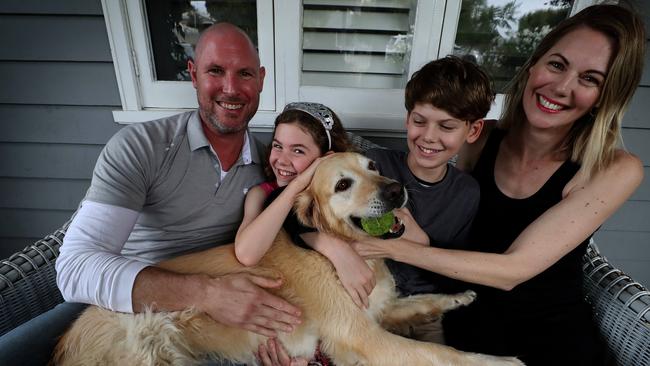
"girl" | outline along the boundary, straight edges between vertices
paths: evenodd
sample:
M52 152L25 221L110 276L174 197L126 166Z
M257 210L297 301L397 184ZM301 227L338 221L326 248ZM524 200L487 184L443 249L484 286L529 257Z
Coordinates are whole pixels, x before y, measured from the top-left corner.
M283 111L276 119L268 160L268 165L265 170L269 181L252 188L247 194L244 209L244 218L235 238L235 253L238 260L247 267L257 264L271 246L277 232L284 226L298 244L304 246L305 243L325 256L332 262L343 285L358 306L368 306L368 296L374 286L374 276L364 260L350 247L348 243L325 234L317 233L300 225L291 211L296 195L307 187L322 156L335 152L343 152L352 149L338 117L327 107L318 103L297 102L288 104ZM258 357L265 365L285 364L279 360L283 357L288 359L282 347L273 340L269 340L269 344L260 346ZM322 363L327 361L317 349L316 359ZM305 360L294 360L295 364L306 364Z
M448 314L444 323L447 343L459 349L501 355L515 355L528 365L595 365L604 360L596 352L601 350L588 306L582 299L582 277L581 260L590 237L632 194L643 178L643 167L638 157L617 148L623 114L632 97L642 73L645 40L643 23L633 13L616 5L594 5L563 21L543 39L531 57L516 76L508 92L503 116L495 128L459 157L459 165L470 170L479 183L481 191L479 210L474 222L471 251L453 251L404 242L400 245L376 241L354 244L361 254L369 257L416 258L412 264L450 277L477 284L478 300L466 308Z
M349 247L348 243L327 235L313 232L299 224L291 210L295 198L309 183L318 163L318 158L332 152L342 152L352 149L339 118L326 106L316 103L297 102L288 104L276 119L266 172L270 180L251 189L246 195L244 217L236 236L235 251L238 260L247 267L257 264L273 243L275 235L284 224L290 234L300 233L294 238L300 246L304 241L310 247L318 251L329 259L335 267L343 285L358 306L367 306L367 298L374 286L374 278L372 272L361 257ZM265 201L270 203L265 209Z

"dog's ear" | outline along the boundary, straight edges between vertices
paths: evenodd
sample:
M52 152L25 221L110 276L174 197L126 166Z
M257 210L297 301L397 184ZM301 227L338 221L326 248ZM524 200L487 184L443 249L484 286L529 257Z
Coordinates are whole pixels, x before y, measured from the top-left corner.
M294 210L299 221L304 225L309 227L316 228L316 223L320 222L320 213L316 203L312 194L307 188L297 196L294 205Z

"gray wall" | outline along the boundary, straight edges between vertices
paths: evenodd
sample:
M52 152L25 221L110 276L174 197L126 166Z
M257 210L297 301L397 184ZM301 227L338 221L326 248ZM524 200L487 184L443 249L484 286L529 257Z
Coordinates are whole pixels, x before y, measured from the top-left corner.
M94 164L103 145L120 127L113 122L111 111L120 107L120 100L100 1L73 0L57 1L20 0L3 0L0 4L0 119L2 126L0 141L0 259L5 257L59 227L71 216L88 186Z
M640 157L644 165L645 177L640 187L631 198L602 227L595 237L599 247L609 260L643 284L650 287L650 49L650 38L646 41L645 71L630 108L625 116L623 134L625 145L628 150ZM637 1L639 12L643 17L646 24L646 35L650 37L650 1Z
M112 121L111 110L120 109L120 100L101 8L99 0L40 1L36 0L3 0L0 4L0 68L0 121L3 125L0 139L0 259L55 230L71 216L88 186L94 163L103 145L120 127ZM646 72L625 121L624 135L627 147L644 161L646 178L638 191L596 234L598 245L611 261L643 283L650 284L650 174L650 82L650 59L646 57ZM396 148L404 148L403 141L396 139L372 139L376 142ZM650 3L640 2L645 21L650 24Z

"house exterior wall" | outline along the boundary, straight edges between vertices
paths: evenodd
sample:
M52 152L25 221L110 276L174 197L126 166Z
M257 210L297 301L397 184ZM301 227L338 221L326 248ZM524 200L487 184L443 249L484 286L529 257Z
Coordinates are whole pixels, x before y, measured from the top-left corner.
M71 216L88 187L95 161L104 144L121 126L114 122L110 111L121 108L120 100L100 0L65 0L53 2L34 0L5 0L0 3L0 81L0 121L2 128L0 139L0 258L4 258L58 228ZM637 191L610 220L605 223L595 238L603 253L616 265L642 283L650 285L650 143L650 53L646 53L646 71L625 119L623 132L627 149L640 157L644 163L646 177ZM406 148L402 139L371 138L378 143L397 148ZM638 0L646 25L650 24L650 3ZM258 135L267 142L270 137L267 133Z
M120 107L120 100L100 1L71 0L51 2L32 0L10 0L0 2L0 115L2 130L0 137L0 259L5 257L60 227L73 213L89 184L94 164L103 145L121 127L113 122L111 111Z
M638 0L635 4L645 23L647 40L646 45L645 70L642 79L629 109L625 116L623 126L623 135L625 147L641 159L644 166L644 179L641 185L633 195L601 228L595 235L595 239L601 251L612 263L641 283L650 286L650 49L650 2Z

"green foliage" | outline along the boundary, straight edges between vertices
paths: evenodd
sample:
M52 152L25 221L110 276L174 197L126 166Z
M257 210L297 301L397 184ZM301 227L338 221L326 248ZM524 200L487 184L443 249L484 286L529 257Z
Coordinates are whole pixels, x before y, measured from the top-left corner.
M498 91L502 91L506 84L514 75L518 67L522 65L540 41L558 22L567 17L572 1L568 0L551 0L546 4L548 8L527 13L518 18L516 14L522 1L513 0L501 6L488 5L487 0L464 0L462 6L456 40L454 53L478 63L490 74Z

